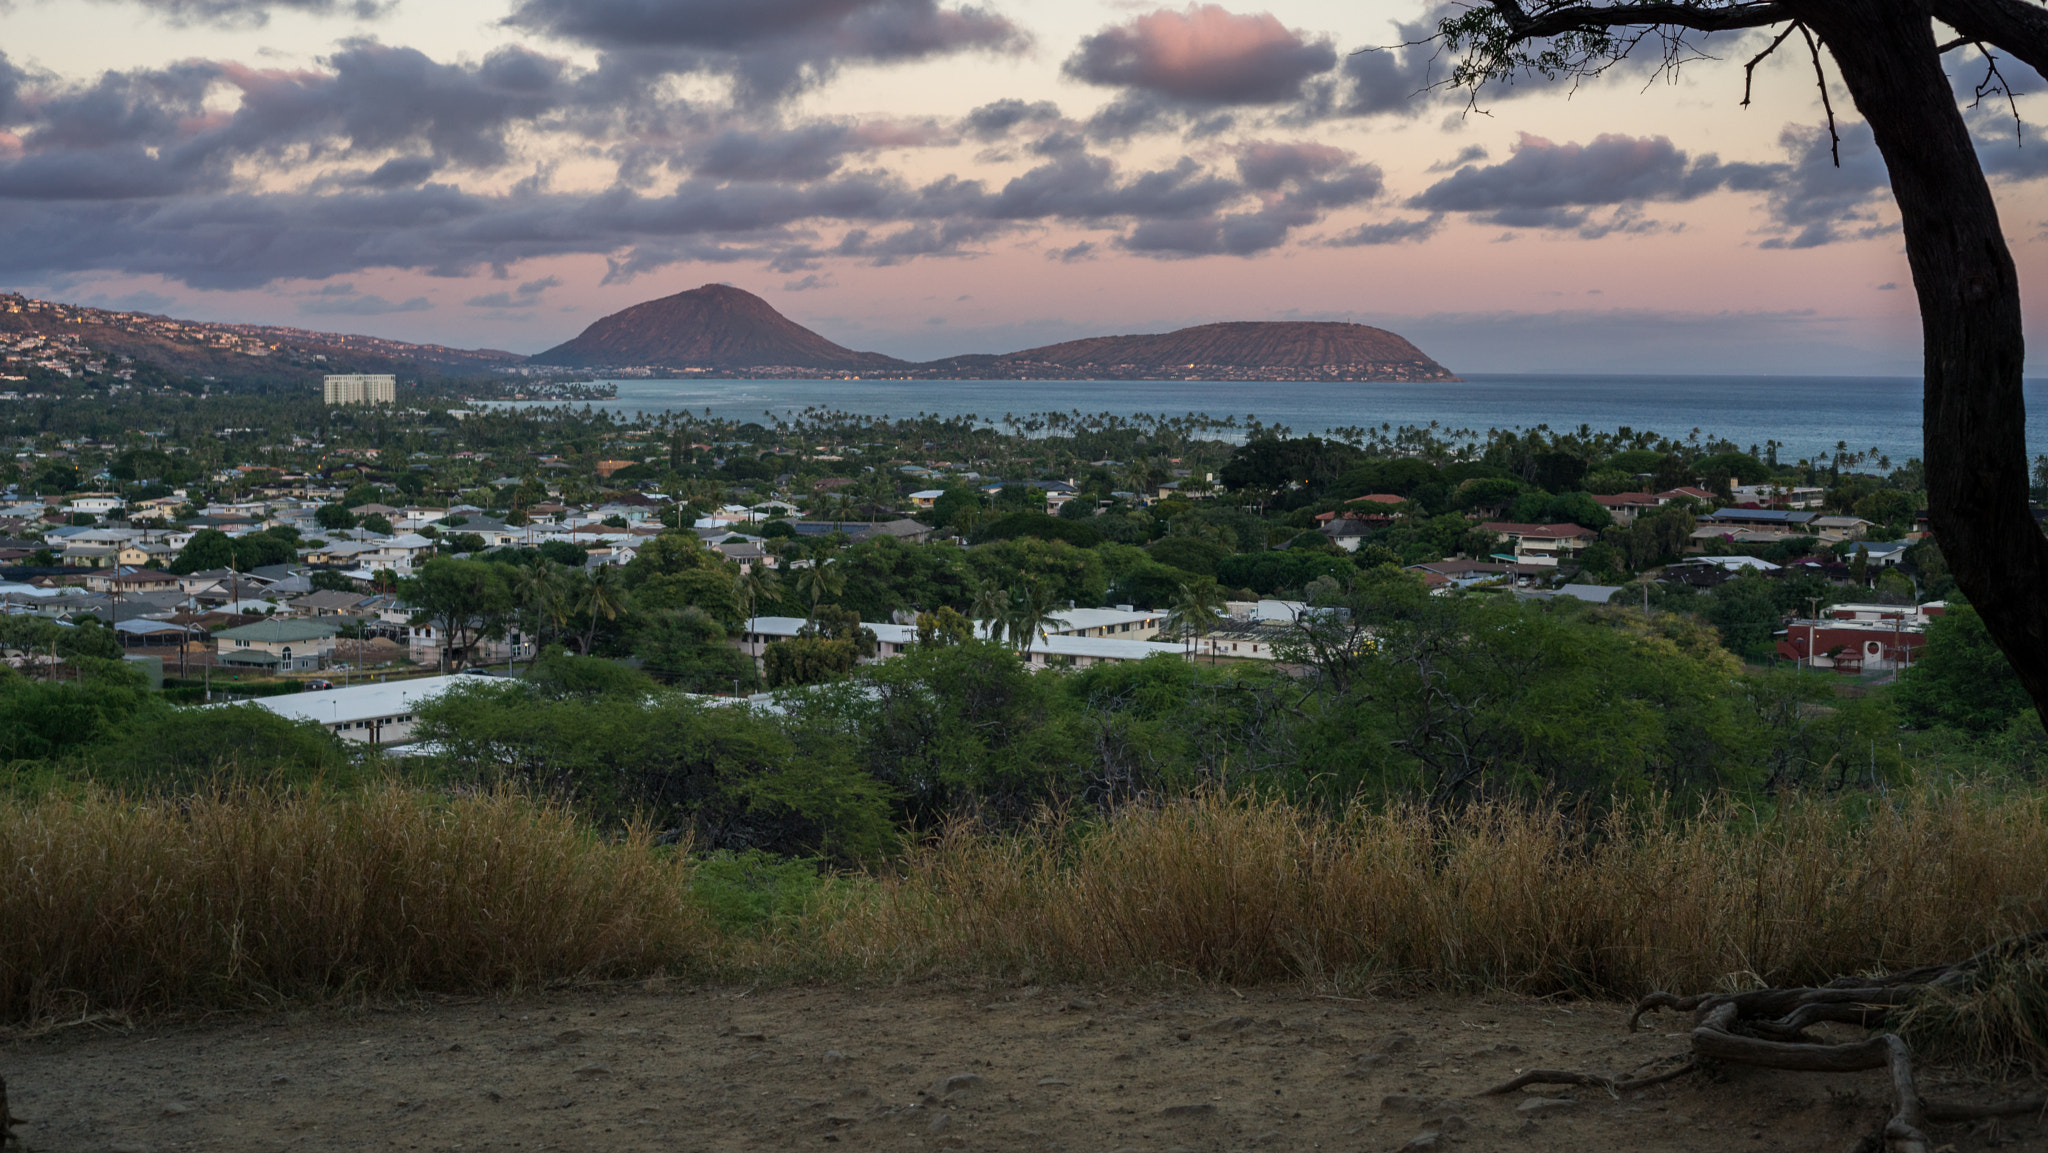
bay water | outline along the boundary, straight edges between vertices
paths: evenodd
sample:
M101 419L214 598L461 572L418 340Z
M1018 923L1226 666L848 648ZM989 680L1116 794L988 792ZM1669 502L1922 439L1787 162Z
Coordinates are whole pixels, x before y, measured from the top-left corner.
M737 420L788 419L810 406L874 417L970 417L999 426L1005 416L1045 413L1234 417L1289 427L1298 436L1347 427L1415 426L1482 436L1491 429L1613 430L1624 427L1683 440L1724 438L1745 449L1777 440L1781 462L1813 457L1845 442L1850 451L1888 456L1896 464L1922 455L1921 380L1911 377L1535 375L1484 374L1456 383L844 380L618 380L616 398L592 404L624 415L690 412ZM2048 453L2048 381L2026 382L2030 454Z

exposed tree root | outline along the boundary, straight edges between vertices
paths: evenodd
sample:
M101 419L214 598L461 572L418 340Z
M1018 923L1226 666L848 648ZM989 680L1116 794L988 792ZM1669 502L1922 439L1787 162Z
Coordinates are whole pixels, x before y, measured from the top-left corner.
M1856 1042L1826 1043L1806 1031L1813 1025L1830 1022L1877 1028L1891 1012L1929 991L1967 992L1994 966L2048 946L2048 929L1998 942L1960 963L1911 969L1881 977L1844 977L1818 988L1772 988L1733 994L1676 995L1656 991L1639 1000L1626 1026L1633 1032L1644 1014L1661 1008L1694 1013L1688 1053L1668 1059L1684 1062L1664 1072L1613 1077L1568 1071L1532 1070L1484 1092L1489 1095L1512 1093L1530 1085L1573 1085L1597 1088L1616 1094L1673 1080L1715 1063L1811 1072L1852 1072L1886 1067L1891 1075L1894 1110L1883 1131L1888 1153L1930 1153L1934 1146L1925 1133L1925 1126L2048 1111L2048 1096L2038 1095L1982 1105L1923 1101L1917 1089L1910 1046L1894 1032L1878 1033Z

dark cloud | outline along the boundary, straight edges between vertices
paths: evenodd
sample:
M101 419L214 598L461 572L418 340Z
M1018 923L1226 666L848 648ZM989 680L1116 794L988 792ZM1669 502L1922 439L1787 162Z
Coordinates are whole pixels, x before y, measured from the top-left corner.
M791 292L811 291L836 287L836 280L830 276L820 276L816 274L809 274L799 279L787 281L782 286L784 291Z
M561 282L558 277L548 276L519 284L516 293L496 292L472 297L465 301L466 306L500 310L530 308L539 304L541 295L549 289L560 286Z
M386 161L375 169L346 182L357 186L379 189L390 189L416 186L433 176L440 166L439 162L431 156L399 156Z
M837 172L847 156L886 148L920 147L949 142L949 137L934 124L877 122L864 124L816 122L790 128L771 130L728 130L687 149L682 160L698 177L752 181L817 180Z
M1480 145L1467 145L1451 158L1431 164L1426 170L1433 173L1451 171L1478 161L1488 159L1490 154L1486 148Z
M1004 138L1021 125L1056 124L1062 119L1058 106L1050 101L1026 102L1019 99L1007 98L976 107L963 119L966 133L979 141L991 142Z
M979 7L942 7L937 0L519 0L506 23L596 47L606 53L601 72L622 90L649 76L677 73L706 73L730 76L738 96L749 104L775 100L829 78L843 64L909 61L966 50L1020 48L1027 36L1008 19Z
M1325 242L1330 247L1377 246L1425 240L1434 235L1441 227L1442 216L1434 214L1424 218L1412 220L1397 220L1361 225Z
M1436 213L1459 212L1478 223L1509 228L1576 232L1585 239L1660 230L1667 226L1640 215L1642 204L1686 202L1719 191L1762 193L1772 233L1758 245L1764 248L1808 248L1844 240L1870 239L1897 230L1883 215L1890 202L1888 174L1865 123L1842 124L1839 167L1834 163L1825 127L1788 126L1778 141L1789 159L1778 163L1723 163L1712 153L1692 157L1665 138L1602 134L1589 144L1559 144L1525 134L1507 160L1491 165L1466 164L1406 202L1409 207Z
M1432 211L1495 212L1566 209L1649 201L1684 201L1727 187L1750 190L1768 187L1777 173L1755 165L1723 165L1711 154L1692 160L1666 138L1603 134L1589 144L1557 143L1525 134L1507 160L1491 166L1466 165L1410 200L1411 207ZM1513 227L1553 227L1545 224L1509 224Z
M1268 13L1237 15L1217 5L1192 5L1184 11L1161 9L1086 37L1064 66L1065 74L1088 83L1126 89L1186 104L1278 104L1296 99L1305 80L1336 67L1336 52L1328 38L1309 39Z
M1065 263L1076 263L1094 259L1098 251L1098 245L1090 241L1081 241L1071 246L1046 252L1047 259Z
M259 26L267 23L272 12L292 12L319 15L343 15L365 20L381 16L395 6L397 0L123 0L161 15L175 24L209 23L227 25Z
M1790 126L1781 133L1780 144L1790 156L1789 164L1769 166L1773 179L1760 187L1767 189L1766 206L1775 226L1791 234L1762 240L1760 248L1812 248L1840 241L1869 239L1897 231L1898 224L1884 220L1881 213L1891 205L1889 174L1867 125L1860 122L1841 125L1840 168L1834 164L1826 128Z
M301 314L324 316L357 316L362 317L431 310L435 306L425 297L413 297L401 302L393 302L377 295L347 296L335 295L306 300L299 305Z

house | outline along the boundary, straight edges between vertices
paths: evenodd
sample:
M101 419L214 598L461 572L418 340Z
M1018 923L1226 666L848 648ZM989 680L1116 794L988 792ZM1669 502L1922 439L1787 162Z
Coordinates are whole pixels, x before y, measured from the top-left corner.
M1722 499L1716 494L1707 490L1689 486L1682 486L1673 489L1653 494L1659 505L1668 504L1678 500L1690 500L1703 505L1715 505Z
M1492 554L1494 559L1514 563L1554 567L1562 560L1577 556L1596 542L1598 536L1594 531L1573 524L1553 525L1536 525L1507 522L1487 522L1478 526L1481 531L1492 533L1502 538L1504 552Z
M1187 654L1182 645L1061 633L1034 638L1025 654L1027 665L1035 670L1059 667L1078 668L1100 663L1119 663L1163 655L1185 660ZM742 652L759 659L770 643L795 637L807 622L801 617L759 617L748 620L735 644ZM877 655L869 662L889 659L903 653L916 643L916 628L911 625L864 623L863 627L874 633L878 642Z
M67 504L72 511L85 513L98 517L103 517L122 511L125 507L125 501L117 496L106 494L78 494L68 499Z
M431 556L436 547L434 540L414 532L389 538L379 543L377 548L354 558L354 562L376 569L390 569L402 573L408 572L417 564Z
M1924 618L1912 619L1902 615L1889 620L1828 618L1796 621L1778 633L1777 656L1814 668L1829 669L1845 674L1908 668L1926 642Z
M1422 574L1424 581L1434 586L1440 581L1450 588L1462 588L1483 583L1502 580L1521 581L1540 576L1554 575L1549 566L1476 560L1448 559L1441 561L1420 563L1406 566L1407 570Z
M1356 552L1371 534L1382 529L1382 525L1356 519L1332 519L1321 526L1321 532L1345 552Z
M1840 541L1859 538L1875 525L1865 519L1852 516L1837 516L1826 515L1814 517L1808 524L1813 535L1823 540Z
M1625 526L1631 524L1639 515L1662 506L1665 502L1654 495L1644 492L1628 492L1612 494L1596 494L1591 498L1607 511L1617 524Z
M178 550L167 545L131 542L118 547L117 564L126 567L145 567L153 564L162 565L174 559Z
M85 584L89 590L97 592L117 592L123 594L167 592L183 596L178 579L173 575L154 570L125 571L116 569L87 575Z
M300 619L272 619L214 632L216 657L219 664L250 666L282 672L316 670L324 667L335 646L336 627L330 624Z
M335 590L322 590L303 595L288 602L287 608L295 615L303 617L355 616L365 607L381 599L377 595Z
M1701 529L1720 530L1723 535L1739 531L1766 534L1773 538L1818 535L1811 525L1817 514L1801 510L1722 507L1700 518Z
M60 563L67 566L89 568L108 568L118 565L119 550L116 546L85 544L65 544L60 557Z
M1755 504L1761 507L1785 509L1815 509L1822 505L1826 491L1819 487L1766 484L1735 485L1731 491L1736 502L1740 504Z
M403 745L412 741L419 707L455 686L490 682L469 673L353 686L256 699L253 703L290 720L308 720L321 724L345 740L375 746Z

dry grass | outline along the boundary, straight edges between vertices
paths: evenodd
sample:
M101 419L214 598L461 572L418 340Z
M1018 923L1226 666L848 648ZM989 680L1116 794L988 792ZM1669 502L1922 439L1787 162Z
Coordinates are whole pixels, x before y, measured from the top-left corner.
M438 801L403 787L383 786L348 795L256 790L170 803L135 803L101 792L37 802L0 801L0 1020L247 1003L285 996L379 995L405 989L485 990L556 980L647 972L697 955L707 942L702 915L687 897L687 866L637 840L601 844L566 815L505 794Z
M1209 797L1127 815L1085 836L1051 825L1035 837L989 838L954 829L911 861L902 875L819 914L810 948L854 969L1032 969L1076 978L1174 974L1232 982L1296 980L1361 988L1378 984L1499 987L1525 992L1633 996L1654 988L1693 990L1824 980L1838 974L1952 959L2003 936L2048 922L2048 815L2039 799L1958 793L1916 795L1857 819L1835 803L1795 804L1768 818L1742 806L1723 806L1688 820L1624 813L1583 831L1558 814L1495 808L1447 821L1402 809L1329 820L1273 802L1233 803Z
M1947 960L2048 920L2048 811L2041 797L1962 790L1906 796L1863 813L1832 801L1790 805L1769 815L1731 804L1683 820L1645 811L1584 828L1559 815L1498 807L1449 820L1399 808L1328 818L1274 802L1196 798L1086 827L1052 821L1027 835L989 836L958 826L913 852L888 875L779 894L774 904L803 913L719 929L688 863L637 838L604 843L562 812L504 796L443 800L391 785L349 795L253 792L174 805L129 803L107 795L0 804L0 1020L420 989L485 991L560 979L638 976L667 969L773 978L1037 973L1079 980L1301 981L1340 991L1386 986L1477 987L1601 996L1821 981L1838 974Z

